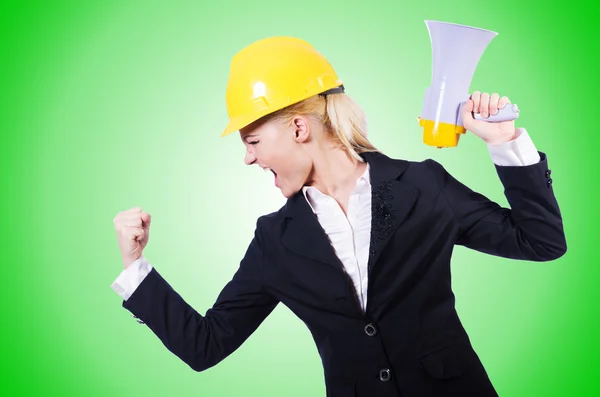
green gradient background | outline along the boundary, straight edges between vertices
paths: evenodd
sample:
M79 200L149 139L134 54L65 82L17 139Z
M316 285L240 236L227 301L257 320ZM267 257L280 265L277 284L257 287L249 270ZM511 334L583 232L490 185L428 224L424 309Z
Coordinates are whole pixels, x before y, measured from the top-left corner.
M168 351L149 329L133 320L110 285L122 268L112 221L118 212L137 205L150 212L153 220L146 256L185 299L203 314L233 274L251 238L257 217L280 207L284 200L268 175L243 164L244 149L237 136L219 137L227 121L223 95L232 54L253 40L272 35L296 35L309 41L328 57L346 84L347 92L363 106L369 117L372 141L388 155L411 160L436 159L465 184L507 207L507 201L484 143L469 132L455 149L438 150L422 144L422 131L416 122L431 75L431 50L425 18L482 27L500 32L483 54L470 89L506 94L523 111L516 125L527 128L537 148L547 154L567 233L568 253L557 261L542 263L508 260L457 247L453 260L453 280L459 313L479 354L501 396L592 396L600 394L598 360L598 222L597 107L597 53L593 31L595 10L581 2L557 3L550 9L524 3L464 2L361 3L312 1L298 2L190 2L167 6L105 1L83 6L78 3L19 7L3 1L0 11L2 70L0 116L2 144L2 350L0 394L9 396L325 396L320 358L306 326L281 304L241 348L217 366L197 374Z

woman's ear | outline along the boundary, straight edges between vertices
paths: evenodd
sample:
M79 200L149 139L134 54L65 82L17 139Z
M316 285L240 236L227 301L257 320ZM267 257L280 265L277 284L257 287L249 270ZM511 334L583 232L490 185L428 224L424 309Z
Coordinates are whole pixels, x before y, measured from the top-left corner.
M309 139L310 135L310 126L308 118L304 116L298 115L300 116L295 116L292 120L292 126L294 130L294 140L299 143L305 142Z

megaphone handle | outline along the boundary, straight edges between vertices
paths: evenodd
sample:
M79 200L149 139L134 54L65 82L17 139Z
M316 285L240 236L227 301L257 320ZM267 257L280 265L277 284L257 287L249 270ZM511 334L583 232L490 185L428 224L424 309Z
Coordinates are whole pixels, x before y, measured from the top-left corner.
M474 119L491 122L499 122L513 120L517 119L519 115L519 110L516 104L508 104L501 109L500 108L496 115L490 115L486 118L483 118L480 113L474 114Z

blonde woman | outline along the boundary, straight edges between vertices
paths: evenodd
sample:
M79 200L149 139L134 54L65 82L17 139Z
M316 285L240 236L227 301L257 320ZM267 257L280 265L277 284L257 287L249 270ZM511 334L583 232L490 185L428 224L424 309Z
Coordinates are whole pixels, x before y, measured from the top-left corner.
M272 171L275 184L288 200L282 208L257 220L256 231L238 268L204 316L189 306L142 254L149 238L150 214L137 207L121 212L113 219L125 268L111 287L123 297L123 306L158 336L167 348L197 372L212 367L234 352L281 302L308 326L322 359L327 396L497 396L495 390L456 313L449 266L454 245L460 245L492 255L518 260L549 261L560 257L567 251L560 210L553 192L546 153L537 151L525 129L514 127L514 121L494 123L473 119L474 112L486 117L511 102L508 98L474 92L463 108L464 127L486 142L511 208L504 208L462 184L434 160L412 161L390 158L369 143L364 112L348 95L329 62L307 42L291 37L272 37L252 43L237 54L232 61L227 89L227 104L230 120L222 136L238 130L246 150L245 163Z

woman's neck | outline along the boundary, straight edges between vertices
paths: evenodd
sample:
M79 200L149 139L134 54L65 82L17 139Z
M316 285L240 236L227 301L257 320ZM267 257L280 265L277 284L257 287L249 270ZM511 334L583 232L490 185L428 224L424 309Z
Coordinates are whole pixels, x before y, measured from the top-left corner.
M365 171L367 164L357 160L352 157L345 151L339 148L329 147L317 152L313 157L313 168L309 178L306 184L314 187L323 193L333 197L344 197L349 196L350 192L355 188L356 181Z

